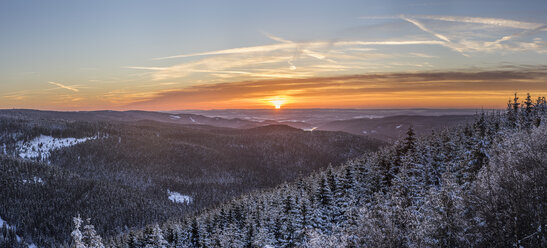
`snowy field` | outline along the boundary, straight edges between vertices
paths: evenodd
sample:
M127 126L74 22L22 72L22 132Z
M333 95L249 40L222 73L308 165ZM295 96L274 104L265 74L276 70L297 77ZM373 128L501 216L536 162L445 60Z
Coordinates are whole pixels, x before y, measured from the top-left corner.
M36 158L47 159L51 155L51 151L61 148L66 147L72 146L89 140L96 139L96 137L74 138L56 138L49 136L41 135L28 142L23 143L23 142L18 143L18 153L21 158L28 159L38 159Z
M192 197L191 197L187 195L180 194L180 193L168 190L168 199L175 203L179 203L188 205L192 203Z

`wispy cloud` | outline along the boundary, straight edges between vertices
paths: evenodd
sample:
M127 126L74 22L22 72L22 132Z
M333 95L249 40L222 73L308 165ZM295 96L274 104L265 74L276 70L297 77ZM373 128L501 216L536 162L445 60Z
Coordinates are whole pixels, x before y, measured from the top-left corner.
M492 43L498 44L502 42L510 40L515 38L528 36L533 35L539 32L546 31L547 31L547 25L541 25L534 29L528 29L524 31L509 35L503 37L499 39Z
M322 73L348 71L352 68L358 67L350 65L357 60L364 60L368 58L378 58L377 54L369 54L365 57L352 56L347 53L359 51L365 52L378 50L371 46L403 46L426 45L436 45L445 46L445 42L441 40L405 40L363 41L359 40L347 41L328 41L296 42L269 34L264 34L274 41L280 42L274 44L227 49L177 55L159 58L155 60L167 60L179 58L194 58L191 61L163 67L153 66L128 66L124 68L150 71L153 80L169 80L177 78L185 78L195 74L203 75L218 79L233 79L237 77L241 80L243 76L248 79L257 78L300 78L317 76ZM343 66L335 69L317 65L340 64Z
M78 89L73 86L69 86L61 84L62 83L54 82L51 81L47 83L60 87L58 88L60 88L75 92L79 92L79 89Z
M146 99L129 104L128 108L176 109L191 108L230 108L244 103L248 107L259 107L268 106L267 101L261 101L277 96L282 96L291 100L292 107L318 107L322 106L343 107L395 107L400 105L420 107L437 102L441 105L446 103L450 99L457 99L461 105L467 107L498 106L506 100L507 95L516 90L529 90L539 94L547 93L547 84L541 83L547 79L547 67L526 67L512 68L508 67L504 70L468 71L439 71L408 73L387 73L329 77L319 77L300 79L278 79L197 85L184 88L162 91L152 96L148 95ZM498 98L490 98L493 94Z
M423 31L431 34L439 39L440 39L446 42L452 42L447 37L441 34L434 32L423 25L423 24L416 20L408 17L406 17L403 15L401 15L400 18L408 22L413 24L417 27Z
M418 18L423 19L437 20L442 21L453 22L470 23L491 25L495 26L511 28L524 29L535 29L544 24L540 24L542 23L525 22L507 19L497 18L472 17L458 16L441 16L423 15L418 16Z
M526 22L508 19L479 17L457 16L413 15L415 16L402 15L397 16L363 17L360 19L400 19L412 24L422 31L431 35L444 42L444 46L460 53L466 56L473 56L469 53L484 52L503 52L501 53L513 52L532 51L540 53L546 53L547 47L543 42L535 40L533 41L516 41L509 43L513 39L530 36L547 31L547 25L543 23ZM443 34L425 25L423 21L428 21L438 27L442 27ZM500 38L494 38L490 40L485 38L498 36ZM466 24L475 26L462 26ZM515 32L515 29L523 31ZM461 30L467 30L463 34ZM501 37L498 33L502 33Z

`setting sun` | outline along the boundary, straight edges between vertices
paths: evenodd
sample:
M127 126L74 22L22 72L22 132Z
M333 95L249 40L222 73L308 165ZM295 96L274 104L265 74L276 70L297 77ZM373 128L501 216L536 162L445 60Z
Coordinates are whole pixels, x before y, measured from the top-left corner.
M276 109L280 109L281 107L284 102L283 100L275 100L273 101L272 102L272 103L275 107Z
M287 102L286 98L278 96L272 99L266 100L270 103L276 108L274 109L280 109L282 105L283 105Z

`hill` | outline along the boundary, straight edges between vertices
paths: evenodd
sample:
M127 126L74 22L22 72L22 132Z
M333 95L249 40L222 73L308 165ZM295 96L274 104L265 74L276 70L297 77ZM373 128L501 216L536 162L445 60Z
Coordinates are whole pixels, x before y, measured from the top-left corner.
M419 137L410 129L405 137L392 145L350 161L341 167L327 169L293 183L282 184L274 188L242 196L232 201L185 218L148 226L142 230L126 232L105 242L114 247L157 247L172 245L179 247L504 247L512 246L543 247L547 244L547 237L543 227L547 221L546 193L547 185L547 109L545 100L540 98L536 104L520 108L518 103L504 113L479 114L473 122L461 127L455 127L430 135Z
M147 120L131 121L114 121L110 117L102 119L96 112L92 117L76 114L83 120L65 119L64 113L47 113L47 116L18 115L0 118L0 135L2 159L0 210L0 216L9 223L17 227L18 234L29 241L45 247L56 246L70 240L67 229L71 224L71 217L77 215L92 216L98 232L102 235L110 235L133 228L143 227L147 224L165 221L171 218L180 218L190 213L210 207L256 189L271 187L284 182L289 182L331 164L336 166L350 158L371 150L377 150L383 143L377 140L340 132L307 132L287 126L278 125L247 129L237 129L199 125L185 125Z
M396 140L404 136L409 127L412 127L418 135L425 135L430 134L432 130L440 131L446 128L454 127L474 121L474 116L468 115L452 115L430 116L421 116L413 115L411 116L391 116L380 118L364 118L334 121L318 125L318 130L342 131L358 135L365 135L383 140Z

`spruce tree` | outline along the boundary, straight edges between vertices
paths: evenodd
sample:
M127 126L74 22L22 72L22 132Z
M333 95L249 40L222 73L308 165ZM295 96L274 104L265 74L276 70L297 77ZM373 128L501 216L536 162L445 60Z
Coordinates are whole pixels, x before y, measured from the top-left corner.
M404 145L403 150L404 153L407 153L415 151L415 144L416 140L415 135L416 135L414 130L411 125L406 133L406 135L407 135L404 141Z
M87 221L87 225L84 226L83 233L83 240L86 244L86 247L91 248L104 248L104 246L102 242L102 239L96 232L93 225L90 223L90 219L88 217Z
M199 225L196 218L194 218L191 225L191 236L190 241L193 247L200 247L200 234Z
M74 229L71 234L72 238L72 243L71 247L74 248L86 248L86 246L83 240L83 235L80 229L82 223L82 219L78 216L73 218L74 228ZM5 227L5 223L4 221L4 225ZM5 228L2 229L5 230Z

